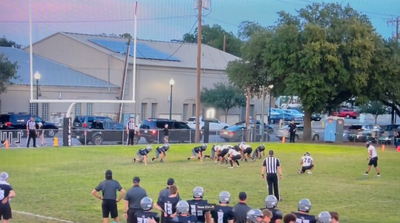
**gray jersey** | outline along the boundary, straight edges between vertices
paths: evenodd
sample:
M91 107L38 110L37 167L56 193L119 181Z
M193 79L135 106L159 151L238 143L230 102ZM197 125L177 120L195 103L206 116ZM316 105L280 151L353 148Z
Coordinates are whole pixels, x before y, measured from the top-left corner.
M233 207L234 217L234 223L246 223L247 221L247 212L251 209L247 204L243 203L238 203Z
M119 192L122 188L118 181L114 180L103 180L95 189L97 192L102 191L102 193L103 199L108 200L116 200L117 198L116 191L118 190Z
M147 197L147 194L145 190L139 186L133 186L132 188L128 190L125 196L124 200L127 200L128 202L129 209L137 210L141 210L140 201L145 197Z

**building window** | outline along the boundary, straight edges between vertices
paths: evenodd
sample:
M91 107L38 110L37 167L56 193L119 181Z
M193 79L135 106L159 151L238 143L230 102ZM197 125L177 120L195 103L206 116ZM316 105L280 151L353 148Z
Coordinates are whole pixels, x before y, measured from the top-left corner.
M76 116L80 116L82 113L82 104L80 103L76 103L75 106L75 110L74 115Z
M87 106L86 115L90 116L93 115L93 103L87 103Z
M196 116L196 104L192 104L192 116Z
M42 109L41 118L46 121L49 121L49 103L42 103Z
M256 117L254 117L255 113L255 106L254 105L250 105L250 118L251 116L253 120L256 120Z
M141 117L140 117L142 121L146 119L147 113L147 103L142 103L141 106Z
M36 103L30 103L29 106L29 111L30 115L37 116L38 116L37 111L38 104Z
M184 121L188 119L187 115L188 117L189 104L183 104L183 111L182 120Z
M157 108L157 103L152 103L151 106L151 118L156 118Z

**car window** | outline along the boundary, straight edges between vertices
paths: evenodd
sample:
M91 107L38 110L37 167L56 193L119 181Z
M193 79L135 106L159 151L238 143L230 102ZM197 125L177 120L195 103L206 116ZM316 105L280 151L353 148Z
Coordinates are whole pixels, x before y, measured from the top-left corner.
M195 121L195 118L190 118L186 121L192 122Z
M94 120L94 118L90 116L88 117L87 118L87 122L93 122Z
M115 129L118 130L124 130L124 126L122 124L118 123L115 124Z
M165 126L165 124L168 124L166 121L157 121L156 124L156 128L161 129L163 129ZM169 128L170 129L172 127L169 123L168 129Z
M39 117L35 117L35 122L43 122L43 120Z
M215 123L219 123L219 120L215 118L213 122Z
M229 130L236 131L234 130L244 129L244 127L242 126L231 126L229 127L225 130Z
M150 126L146 124L141 124L140 127L142 129L150 129Z
M0 122L5 123L5 122L9 122L10 120L10 115L1 115L0 118Z
M357 130L362 129L362 126L360 125L353 125L349 127L349 130Z
M303 131L304 129L304 127L302 126L298 126L297 129L299 131Z
M99 122L92 122L92 126L91 124L92 127L90 128L97 129L103 129L103 123Z

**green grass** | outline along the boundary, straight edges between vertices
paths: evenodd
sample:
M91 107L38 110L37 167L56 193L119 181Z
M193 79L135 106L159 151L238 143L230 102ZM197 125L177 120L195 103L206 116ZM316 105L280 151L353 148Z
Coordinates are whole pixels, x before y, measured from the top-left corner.
M159 191L164 188L167 178L174 177L182 198L190 199L192 189L196 186L202 186L206 191L205 198L212 202L217 202L219 192L226 190L232 194L232 205L237 204L237 196L240 191L247 192L250 206L256 208L264 207L264 200L267 195L266 182L260 179L261 160L242 164L241 168L228 169L226 165L217 165L209 159L201 163L197 160L188 161L184 159L191 154L191 145L172 145L164 164L155 162L148 165L134 164L130 161L139 147L114 146L31 149L0 150L0 171L6 171L11 175L9 180L18 195L12 201L13 209L72 221L88 223L101 221L100 202L90 195L93 188L103 179L105 169L112 169L115 177L127 190L131 187L133 176L141 176L141 186L145 188L151 198L156 199ZM399 166L400 154L391 149L379 153L379 161L382 174L381 178L374 177L374 169L368 177L362 176L367 164L367 151L363 146L357 147L312 144L268 144L266 150L273 149L282 163L284 177L280 184L283 201L278 207L285 213L296 210L298 201L303 198L309 198L313 204L311 214L317 215L321 210L338 211L341 217L340 223L372 222L398 223L400 218L399 204L400 198L399 188L400 184ZM316 165L313 175L298 175L299 160L306 150L310 152ZM13 222L33 222L31 217L15 213ZM42 223L57 222L35 218L34 222ZM122 201L119 206L122 217Z

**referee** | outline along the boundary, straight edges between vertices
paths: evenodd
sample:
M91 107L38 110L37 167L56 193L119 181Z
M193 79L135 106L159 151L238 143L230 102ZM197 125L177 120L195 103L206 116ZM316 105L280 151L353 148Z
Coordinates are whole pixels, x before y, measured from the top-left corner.
M128 145L134 145L134 141L135 129L135 124L133 118L131 117L129 122L127 123L126 128L127 133L128 137Z
M268 187L269 195L274 195L280 200L278 201L282 201L282 199L279 194L279 182L277 174L279 173L279 178L282 179L282 174L281 165L279 159L275 158L274 155L274 151L270 149L269 153L269 157L268 157L264 159L262 168L261 173L261 177L262 179L266 179ZM266 172L266 177L265 175Z
M37 131L37 126L34 120L34 117L31 117L30 120L27 121L26 126L27 133L28 137L27 144L27 148L29 148L30 141L32 138L33 143L33 147L36 147L36 138L37 134L36 129Z

